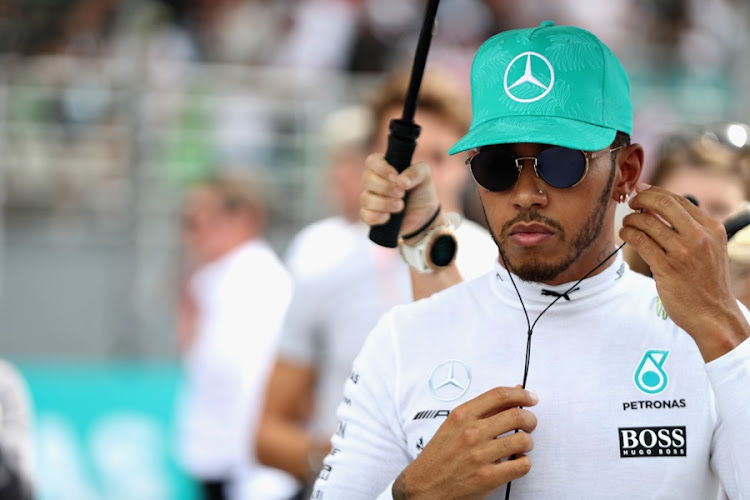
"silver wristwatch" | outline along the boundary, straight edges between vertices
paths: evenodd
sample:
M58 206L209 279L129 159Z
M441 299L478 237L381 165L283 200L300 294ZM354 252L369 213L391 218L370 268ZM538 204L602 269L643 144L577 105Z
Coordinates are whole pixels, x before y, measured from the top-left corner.
M433 228L427 232L425 236L412 246L407 244L402 240L399 241L399 249L405 262L420 273L431 273L450 265L455 259L457 252L457 240L454 229L461 223L461 217L456 213L446 214L447 223Z

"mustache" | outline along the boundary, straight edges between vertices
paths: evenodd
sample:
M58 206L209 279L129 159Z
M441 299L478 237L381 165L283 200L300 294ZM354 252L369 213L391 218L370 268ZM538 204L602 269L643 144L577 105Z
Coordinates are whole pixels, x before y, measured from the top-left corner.
M520 222L536 222L544 224L559 232L563 239L565 238L565 231L561 223L551 218L545 216L535 211L525 211L520 213L504 224L501 230L501 234L504 238L509 236L509 232L512 226Z

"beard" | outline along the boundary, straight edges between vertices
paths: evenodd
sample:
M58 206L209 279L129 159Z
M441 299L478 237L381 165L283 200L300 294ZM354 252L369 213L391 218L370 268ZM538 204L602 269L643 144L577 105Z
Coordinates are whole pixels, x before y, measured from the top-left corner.
M490 231L493 239L498 247L502 261L507 269L524 281L537 282L547 282L553 280L580 258L583 253L600 235L603 227L606 210L613 187L615 170L613 162L608 182L596 206L591 212L580 231L573 237L570 246L570 251L555 262L545 262L533 258L521 263L513 263L505 251L503 242L507 242L511 226L519 222L529 222L533 221L543 223L557 231L563 244L567 239L567 234L562 224L539 213L535 210L523 211L502 226L499 239L494 230ZM492 227L487 220L488 227Z

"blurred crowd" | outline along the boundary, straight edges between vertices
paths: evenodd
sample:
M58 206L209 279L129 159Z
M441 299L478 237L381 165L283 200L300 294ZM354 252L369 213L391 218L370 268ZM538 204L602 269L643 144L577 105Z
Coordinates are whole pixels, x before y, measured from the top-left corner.
M410 300L407 271L397 254L366 247L366 229L357 219L363 157L384 147L386 123L400 108L393 100L375 106L372 92L397 69L409 68L426 2L413 0L84 0L61 2L9 0L0 4L0 147L0 199L4 216L0 224L1 290L21 289L15 282L44 284L50 307L60 307L59 314L37 315L46 306L44 294L31 307L18 293L3 296L4 330L21 332L6 343L7 354L27 356L181 357L186 374L179 402L182 466L201 483L207 498L255 498L246 491L269 491L267 498L288 498L316 476L331 433L344 431L330 420L341 377L373 321L389 306ZM695 197L714 217L725 222L745 212L750 194L750 126L750 71L744 63L750 43L750 3L742 0L442 0L428 64L457 88L439 99L453 104L466 102L472 55L484 40L500 30L537 25L545 18L590 29L614 50L631 76L635 114L634 141L644 144L648 155L643 179ZM443 204L483 224L472 203L472 184L461 161L457 171L444 154L452 141L430 131L421 144L440 144L419 152L447 178ZM86 273L75 273L77 283L54 280L61 263L37 281L21 270L40 268L27 251L34 246L40 259L58 259L62 240L89 271L102 247L116 257L106 261L108 279L88 282ZM750 232L740 230L729 240L737 296L750 304ZM467 120L440 104L435 128L448 127L445 137L458 137ZM86 325L99 300L111 300L112 316L99 331ZM264 462L287 472L257 475L256 445ZM344 287L358 278L381 295ZM355 306L343 320L334 300ZM63 341L44 342L53 323ZM73 342L58 317L70 318ZM72 303L78 292L88 319ZM257 444L253 432L261 426L267 431ZM104 288L83 291L91 283Z
M295 138L316 128L327 110L360 97L357 84L392 68L409 64L421 23L424 1L380 0L81 0L66 2L8 0L0 11L0 52L4 60L5 97L0 108L6 125L4 143L11 153L6 158L8 205L61 211L87 209L96 226L120 229L129 223L129 207L148 190L137 183L158 176L180 185L222 165L283 170L282 181L287 181L312 145L306 144L300 154ZM743 63L749 43L750 5L739 0L618 0L604 3L592 0L532 1L489 0L444 0L440 5L429 65L446 69L467 86L471 53L492 33L513 27L534 25L547 18L592 29L616 52L632 76L636 109L636 134L643 143L655 142L665 127L675 128L686 121L717 118L750 108L744 88L750 78ZM291 226L300 226L299 214L286 214ZM321 82L322 74L334 76L339 83Z

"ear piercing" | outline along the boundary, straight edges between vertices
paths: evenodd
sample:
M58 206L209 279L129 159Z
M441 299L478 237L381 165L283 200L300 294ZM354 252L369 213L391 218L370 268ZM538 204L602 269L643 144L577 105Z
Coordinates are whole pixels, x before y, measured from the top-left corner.
M624 193L619 195L619 203L626 203L628 202L630 197L628 193Z

